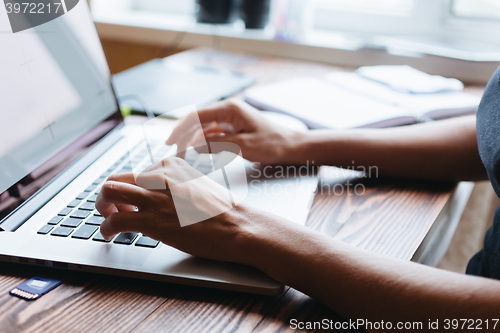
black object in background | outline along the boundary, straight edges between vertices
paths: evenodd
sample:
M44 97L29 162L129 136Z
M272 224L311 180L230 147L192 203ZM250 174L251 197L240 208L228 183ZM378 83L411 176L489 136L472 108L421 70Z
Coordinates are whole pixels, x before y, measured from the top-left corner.
M222 71L209 68L193 68L189 70L178 69L174 66L168 66L168 58L163 59L155 59L120 73L113 77L113 82L120 104L129 104L133 111L141 113L145 111L150 111L157 115L167 114L173 118L181 118L187 115L183 111L179 113L174 110L195 104L198 110L211 103L231 96L253 84L255 80L254 76L227 71ZM134 100L140 101L139 105L133 104Z
M222 24L232 23L236 21L238 17L239 0L197 0L198 9L196 18L199 23Z
M247 29L264 29L268 23L270 16L271 0L243 0L241 7L241 15Z

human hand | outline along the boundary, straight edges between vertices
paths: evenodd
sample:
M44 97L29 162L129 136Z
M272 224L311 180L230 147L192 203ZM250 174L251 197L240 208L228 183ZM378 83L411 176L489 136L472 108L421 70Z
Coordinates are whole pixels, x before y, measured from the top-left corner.
M96 202L96 207L105 218L101 226L101 233L105 239L110 240L117 234L123 232L138 232L188 253L199 257L221 261L242 262L243 255L237 250L248 233L253 210L242 205L233 206L228 190L197 171L181 159L173 157L166 159L135 177L133 173L111 175L103 186ZM203 216L207 218L203 222L181 227L179 220L179 211L192 213L194 217Z
M243 157L248 160L270 165L283 164L289 163L289 157L293 155L292 151L294 138L298 133L275 124L270 124L258 110L239 100L232 99L216 103L209 107L189 115L176 127L166 143L169 145L178 144L178 157L183 157L184 153L188 147L193 146L199 151L207 143L211 149L210 153L218 153L215 147L210 147L210 142L224 142L233 143L239 146ZM202 127L200 130L200 122Z

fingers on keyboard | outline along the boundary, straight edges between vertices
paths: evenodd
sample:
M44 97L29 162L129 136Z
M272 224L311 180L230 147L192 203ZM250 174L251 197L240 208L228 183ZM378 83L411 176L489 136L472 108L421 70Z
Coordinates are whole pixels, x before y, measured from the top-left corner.
M80 240L90 240L108 243L112 241L106 241L99 232L99 228L105 218L95 209L95 205L102 183L106 181L107 177L120 168L120 172L129 172L132 170L130 161L122 165L128 157L127 153L90 185L55 216L51 219L41 228L36 233L40 235L49 235L60 237L69 237ZM156 248L159 244L159 242L148 237L135 233L121 233L114 239L113 244L130 245L134 244L139 247L152 248ZM143 159L147 157L147 152L141 151L134 159Z

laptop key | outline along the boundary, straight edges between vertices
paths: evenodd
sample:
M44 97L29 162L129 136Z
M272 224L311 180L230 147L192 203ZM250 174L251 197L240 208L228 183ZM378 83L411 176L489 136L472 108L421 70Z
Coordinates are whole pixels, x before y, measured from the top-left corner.
M64 220L61 226L66 227L75 228L79 226L83 221L83 220L75 218L69 218L65 220Z
M84 225L75 232L72 236L72 238L82 239L87 240L91 238L94 233L98 230L98 227L89 225Z
M69 208L74 208L78 206L81 202L80 200L74 200L70 202L67 206Z
M95 211L94 214L94 216L101 217L103 216L97 211Z
M90 194L87 192L83 192L77 196L76 199L79 200L83 200Z
M106 179L106 177L101 177L97 179L91 184L95 185L98 185L105 181Z
M122 233L115 239L114 243L119 244L127 245L131 245L134 242L138 235L138 233Z
M95 185L92 185L88 186L85 190L85 192L91 192L95 190L97 186Z
M91 213L90 211L81 210L77 210L71 214L70 217L73 218L80 219L84 219L88 217Z
M109 172L113 172L119 165L121 163L116 162L118 163L113 164L107 171Z
M67 237L72 233L74 229L66 227L58 227L50 234L53 236L63 237Z
M50 225L46 225L42 227L37 233L42 235L46 235L51 232L53 228L54 227Z
M86 202L82 204L79 208L81 210L91 211L95 210L95 204L90 202Z
M95 203L97 199L98 195L96 194L92 194L87 200L88 202L92 202Z
M112 241L110 240L111 241L106 241L103 237L100 232L98 232L93 239L93 241L96 241L108 243Z
M102 217L96 216L92 216L86 221L86 225L87 224L93 225L100 226L105 219Z
M111 172L109 171L107 171L101 175L102 176L100 177L105 179L111 175Z
M138 246L143 247L154 248L158 246L159 243L160 242L145 236L144 236L140 238L135 245Z
M60 223L63 219L63 217L59 216L55 216L57 217L53 217L48 223L50 225L56 225Z
M64 209L60 211L58 215L61 216L66 216L72 212L72 209L70 208L64 208Z

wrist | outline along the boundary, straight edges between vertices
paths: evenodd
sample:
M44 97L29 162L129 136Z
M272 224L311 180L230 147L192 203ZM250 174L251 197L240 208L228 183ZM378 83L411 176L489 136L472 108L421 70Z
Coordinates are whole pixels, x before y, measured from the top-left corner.
M310 159L311 137L309 131L304 132L296 131L291 131L287 133L284 141L284 145L285 149L281 150L283 155L280 159L284 162L281 164L297 165L301 165L305 164Z
M311 130L304 132L297 132L292 135L289 141L290 146L288 155L290 160L286 163L296 165L306 165L306 164L318 166L325 165L336 166L340 166L346 162L350 161L355 154L351 148L352 138L357 136L351 131L315 130Z
M278 281L285 283L285 274L283 274L283 264L286 268L288 260L294 257L294 253L297 249L296 244L300 243L304 236L310 233L310 229L295 224L281 218L244 205L237 206L233 214L233 219L238 220L238 232L233 236L230 248L233 257L232 261L254 267L262 271Z
M261 243L263 239L263 228L259 225L262 218L257 210L244 204L240 204L227 212L228 216L224 218L227 221L231 221L232 225L236 226L230 236L227 242L228 246L227 249L231 256L230 261L255 267L256 264L255 251L261 247Z

